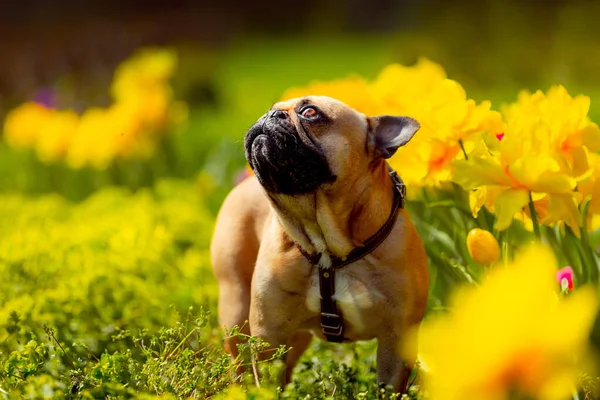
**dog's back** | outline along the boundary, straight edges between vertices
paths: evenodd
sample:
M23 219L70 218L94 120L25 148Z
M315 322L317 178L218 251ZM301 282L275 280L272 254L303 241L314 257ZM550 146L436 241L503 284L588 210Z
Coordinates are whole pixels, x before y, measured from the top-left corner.
M228 194L217 216L215 229L211 246L211 255L213 268L219 284L219 318L220 326L230 328L236 325L241 327L248 318L249 311L251 280L260 243L261 234L266 220L270 212L270 206L262 188L253 175L243 181ZM236 353L235 341L226 341L225 348L230 353ZM247 324L242 331L248 334L249 330Z

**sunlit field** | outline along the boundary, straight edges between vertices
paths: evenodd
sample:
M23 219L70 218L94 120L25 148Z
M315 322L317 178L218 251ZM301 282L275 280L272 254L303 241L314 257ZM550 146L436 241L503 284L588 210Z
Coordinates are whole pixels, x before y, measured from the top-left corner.
M426 316L419 332L419 356L406 399L600 399L600 104L600 85L590 78L600 57L597 42L584 40L570 24L594 12L574 5L554 32L554 52L544 55L544 69L536 70L546 34L532 35L524 23L509 28L529 33L524 44L505 29L488 38L496 50L482 51L479 43L464 41L469 27L443 46L443 24L425 33L332 35L318 40L309 36L248 36L219 51L192 45L139 46L110 71L109 85L91 82L102 101L74 98L74 88L64 83L46 87L35 95L13 101L1 110L0 163L0 398L377 399L375 341L339 345L315 340L297 365L292 383L283 389L273 377L283 366L277 358L258 367L265 373L257 381L249 369L242 382L232 383L233 372L267 344L250 337L234 363L222 348L223 337L243 334L222 329L217 322L218 287L212 271L209 248L216 213L229 190L251 174L244 158L243 134L276 101L312 94L331 96L368 115L408 115L422 124L414 138L388 161L408 186L407 208L426 247L431 278ZM499 7L507 18L520 13Z

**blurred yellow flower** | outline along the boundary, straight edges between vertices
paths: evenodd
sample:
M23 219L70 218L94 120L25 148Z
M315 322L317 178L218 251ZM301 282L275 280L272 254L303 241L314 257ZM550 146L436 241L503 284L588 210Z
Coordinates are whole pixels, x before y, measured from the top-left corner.
M26 148L33 147L38 139L42 129L50 119L53 111L35 102L26 102L12 110L6 116L4 124L4 137L10 146L16 148Z
M116 153L116 149L113 132L110 128L112 121L108 120L106 110L101 108L92 108L85 111L81 118L75 135L71 138L71 142L68 150L67 159L68 165L73 168L78 168L89 165L99 169L106 168Z
M272 390L268 388L254 387L256 386L243 387L237 384L231 385L222 392L214 396L215 400L246 400L250 399L257 400L274 400L278 398L277 394Z
M4 123L4 135L9 145L15 148L34 148L42 162L52 162L64 159L71 168L90 166L99 169L107 168L116 158L128 158L143 159L150 157L168 127L183 123L187 118L187 106L183 103L174 101L169 80L174 72L177 62L176 54L170 50L158 49L143 49L122 63L116 70L111 89L115 101L106 108L91 108L84 111L81 116L70 110L54 110L32 102L25 103L9 112Z
M531 246L506 267L499 265L490 271L479 287L462 288L453 296L451 313L428 318L421 326L419 351L421 359L429 371L425 379L433 398L440 400L487 399L494 400L509 399L510 394L518 394L527 398L554 399L566 399L575 387L577 375L587 355L589 333L597 311L597 295L593 288L581 287L565 298L558 298L558 285L555 280L556 262L550 248L537 244Z
M571 99L565 89L559 86L549 90L546 96L539 91L532 95L521 93L519 101L504 108L505 121L503 135L494 140L486 140L488 151L472 156L467 160L454 161L455 171L454 180L467 190L478 190L470 195L472 209L475 215L483 204L497 214L496 228L502 230L508 228L515 214L523 212L531 194L536 210L541 209L539 222L547 224L563 221L574 228L581 224L581 217L576 205L582 196L574 192L577 182L589 177L588 149L597 149L600 133L596 125L590 122L586 115L590 99L581 96Z
M362 78L353 76L345 79L336 80L328 82L316 82L312 83L306 87L291 88L284 92L282 99L283 100L310 95L333 97L343 102L353 108L369 115L378 113L381 107L376 98L372 96L368 82Z
M174 51L166 49L141 49L131 57L120 64L115 73L111 88L111 92L115 101L121 102L145 100L146 94L155 90L164 91L169 84L169 80L175 71L177 63L177 57Z
M336 98L363 113L367 115L408 115L418 120L421 126L418 134L411 140L410 145L400 149L389 161L392 166L399 172L406 183L414 187L437 185L441 182L449 180L452 174L451 160L462 156L461 141L467 150L473 148L471 141L476 133L484 131L500 132L502 125L499 113L490 110L490 102L484 102L478 105L472 100L467 98L465 91L458 82L448 79L444 70L441 66L426 59L420 59L415 66L390 65L384 68L376 78L371 82L355 77L329 82L316 82L302 88L293 88L284 93L282 100L309 95L326 95Z
M494 236L488 231L477 228L470 230L467 236L467 248L470 255L473 259L475 261L482 264L488 264L496 262L500 256L500 248L498 242Z
M63 111L56 111L51 114L39 131L39 136L35 144L36 151L39 158L44 162L53 162L58 160L63 157L69 145L70 140L75 134L79 121L79 117L74 111L68 110Z

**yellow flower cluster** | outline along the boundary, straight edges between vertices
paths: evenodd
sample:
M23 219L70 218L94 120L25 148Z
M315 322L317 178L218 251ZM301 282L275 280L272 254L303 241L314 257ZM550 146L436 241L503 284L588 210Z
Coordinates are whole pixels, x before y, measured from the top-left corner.
M480 286L465 288L456 294L453 301L453 312L429 318L421 325L419 353L424 366L429 370L427 382L433 398L440 400L468 399L491 400L509 399L512 394L523 398L560 399L568 398L575 388L578 372L585 363L588 352L588 338L597 310L597 295L591 287L582 287L566 297L559 297L555 280L556 262L551 249L541 245L535 245L521 253L510 265L493 268Z
M504 106L501 113L491 110L488 100L478 104L467 97L460 83L447 78L442 67L426 59L421 59L416 65L409 67L395 64L385 67L372 82L356 76L329 82L316 82L305 87L289 89L283 96L283 100L312 94L335 97L367 115L408 115L418 120L422 127L409 145L401 149L390 159L390 163L413 189L422 186L436 186L442 182L454 181L470 192L471 211L476 215L483 205L497 215L495 229L505 230L515 217L523 220L528 227L532 225L528 204L532 201L538 222L549 225L563 220L578 233L583 221L579 207L582 201L591 198L590 215L589 226L600 224L600 157L594 153L600 150L600 129L587 116L590 100L587 96L571 97L563 86L554 86L547 93L522 91L515 103Z
M487 100L478 105L474 100L468 99L464 90L458 82L448 79L442 67L426 59L420 59L416 65L408 67L396 64L386 66L372 82L358 77L351 77L338 81L313 83L306 87L289 89L283 96L283 100L308 95L327 95L338 99L366 115L406 115L417 119L422 127L407 148L402 148L390 159L390 163L401 175L404 181L413 187L427 185L434 186L452 177L452 160L462 157L461 144L467 149L473 148L478 132L500 132L502 128L501 118L498 112L490 110L491 104Z
M486 138L484 151L471 153L468 160L458 160L454 162L455 172L453 179L467 190L471 190L471 206L475 215L483 205L497 214L496 228L502 230L507 228L515 215L521 212L531 199L534 203L536 213L541 223L549 224L562 221L575 228L581 225L581 215L577 207L578 203L596 190L595 178L600 172L594 165L596 155L589 153L600 150L600 130L587 116L590 99L584 96L571 97L563 86L554 86L545 94L539 91L534 93L522 92L516 102L505 107L502 111L504 122L503 134L496 138L492 137ZM596 198L593 211L600 212ZM582 190L575 192L578 182Z
M73 168L88 166L100 169L106 168L115 158L148 158L153 152L156 145L169 126L183 122L187 117L187 109L185 104L174 101L169 81L174 72L177 61L174 51L160 49L145 49L135 54L129 59L124 61L117 69L112 83L111 92L114 101L108 108L89 108L81 115L69 110L58 110L46 107L34 102L27 102L10 111L5 119L4 130L4 138L12 148L33 148L41 160L47 163L64 160Z

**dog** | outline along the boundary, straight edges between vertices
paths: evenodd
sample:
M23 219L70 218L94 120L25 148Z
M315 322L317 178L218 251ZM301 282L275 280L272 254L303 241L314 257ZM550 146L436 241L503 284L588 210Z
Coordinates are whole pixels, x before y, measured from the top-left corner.
M427 258L423 244L404 207L404 185L386 161L402 146L409 142L421 126L413 118L402 116L368 117L336 99L322 96L310 96L277 103L250 128L244 138L245 156L254 174L232 189L224 201L218 214L211 246L212 265L219 285L218 313L220 324L227 329L237 325L247 334L259 337L276 349L281 344L292 348L285 355L284 383L290 382L292 370L313 336L335 342L377 339L377 383L382 387L391 387L394 392L404 392L416 358L416 336L407 333L419 326L425 312L428 294L429 278ZM238 338L226 338L224 348L234 359L238 354Z

